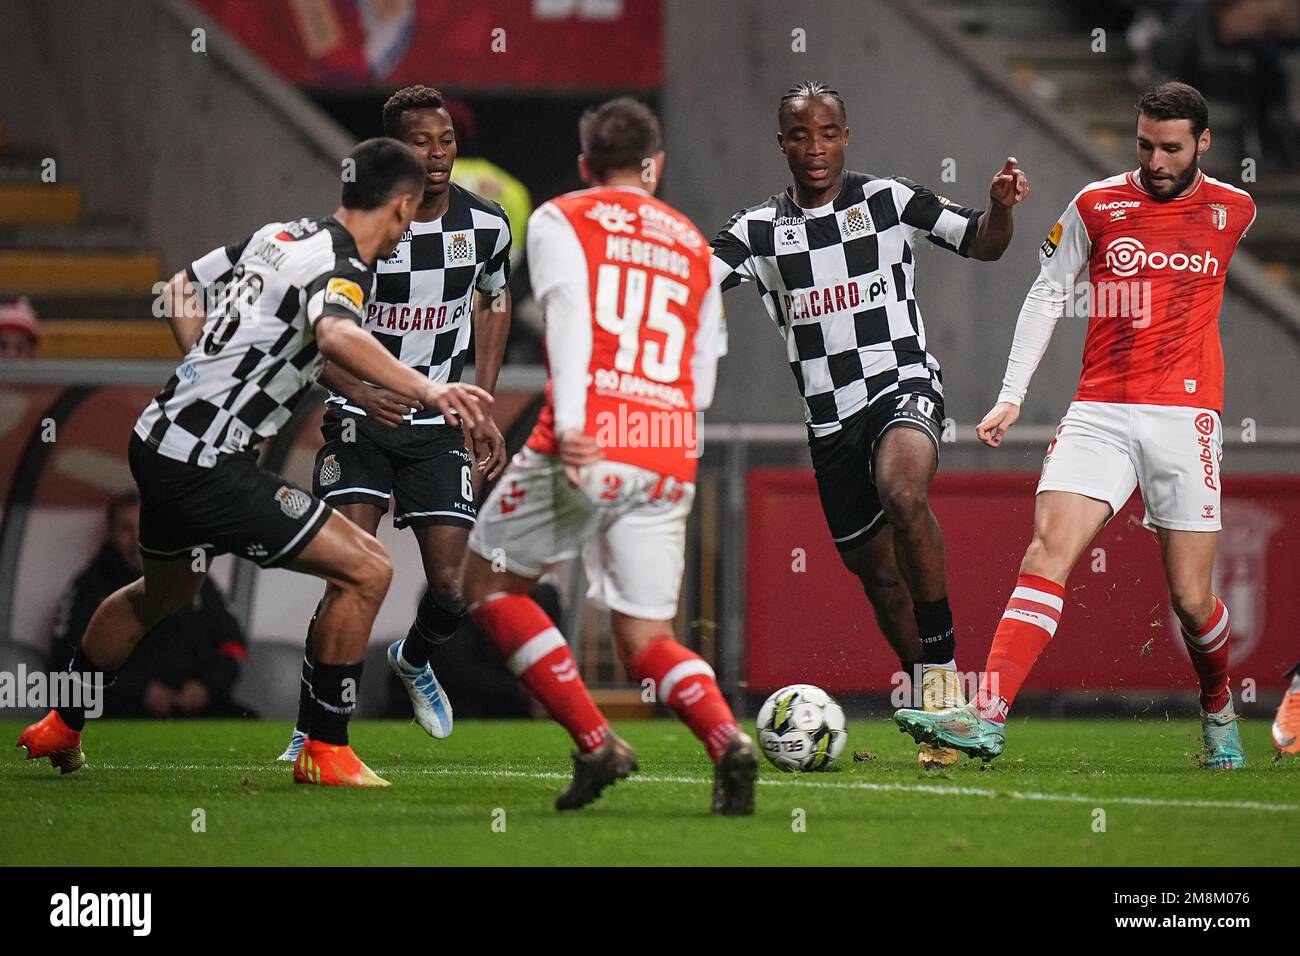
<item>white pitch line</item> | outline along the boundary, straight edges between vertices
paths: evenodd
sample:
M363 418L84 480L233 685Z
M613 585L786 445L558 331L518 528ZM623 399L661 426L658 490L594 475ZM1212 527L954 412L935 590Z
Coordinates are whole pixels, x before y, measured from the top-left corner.
M1245 801L1187 799L1168 799L1133 796L1091 796L1083 794L1009 790L1005 791L979 787L853 781L815 780L797 776L786 778L760 778L757 782L761 786L913 793L925 795L1012 799L1039 802L1079 803L1100 806L1118 804L1153 807L1238 810L1274 812L1300 812L1300 804L1282 804ZM499 777L544 780L569 780L569 773L545 771L492 770L444 767L440 768L391 768L380 773L450 776ZM219 769L236 770L262 770L268 768L261 765L215 764L162 764L130 765L96 764L92 766L105 770L198 771ZM682 784L710 784L711 780L701 777L636 773L628 782Z

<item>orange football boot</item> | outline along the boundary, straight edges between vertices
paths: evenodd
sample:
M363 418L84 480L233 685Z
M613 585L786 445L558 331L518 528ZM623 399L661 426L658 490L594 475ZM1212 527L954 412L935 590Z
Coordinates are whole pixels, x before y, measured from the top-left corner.
M1300 754L1300 675L1300 666L1287 675L1293 677L1293 682L1283 698L1272 725L1272 738L1275 746L1281 753Z
M17 741L17 745L27 750L27 760L48 757L52 767L59 769L62 774L69 774L84 765L85 757L80 745L81 733L68 727L56 711L52 709L43 719L27 727Z
M295 783L301 783L340 787L384 788L392 785L377 775L359 759L350 746L330 744L313 740L308 737L294 765L293 779Z

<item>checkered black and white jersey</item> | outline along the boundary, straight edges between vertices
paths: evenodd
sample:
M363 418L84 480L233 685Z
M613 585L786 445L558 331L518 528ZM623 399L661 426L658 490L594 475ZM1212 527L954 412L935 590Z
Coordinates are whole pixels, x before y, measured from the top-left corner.
M744 281L754 281L767 311L785 339L789 361L804 400L807 421L815 436L836 432L846 418L879 399L895 392L927 387L942 395L939 363L927 352L924 326L914 295L914 243L922 236L938 246L964 255L977 229L980 210L961 207L902 177L884 178L846 171L840 193L832 202L815 209L799 208L788 190L735 215L713 241L716 274L724 291Z
M438 383L459 382L470 342L473 292L489 295L506 287L509 278L510 230L508 218L500 206L453 183L449 187L449 205L442 218L426 222L414 221L390 258L377 262L375 300L368 305L363 324L395 358ZM406 421L416 424L443 424L445 418L435 409L409 414ZM362 416L364 412L340 395L331 394L327 402Z
M213 467L221 454L241 453L277 432L315 381L324 363L313 332L320 317L337 315L359 322L372 292L373 274L361 258L351 234L332 217L268 224L243 241L219 247L186 268L190 281L216 291L202 333L164 388L146 408L135 425L135 433L164 456L203 467Z

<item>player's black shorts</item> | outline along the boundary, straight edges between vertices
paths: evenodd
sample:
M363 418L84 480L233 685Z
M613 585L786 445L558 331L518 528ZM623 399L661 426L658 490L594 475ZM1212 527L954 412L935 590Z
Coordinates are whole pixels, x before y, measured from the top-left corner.
M476 519L472 481L472 458L464 446L463 432L457 427L445 425L401 425L390 429L365 417L332 407L327 410L321 429L325 442L317 455L314 476L314 492L333 506L362 503L375 505L386 511L391 499L394 504L394 527L441 525L472 526Z
M129 448L129 463L140 493L139 549L147 557L160 558L190 555L197 549L212 554L232 553L266 567L281 566L293 560L324 525L332 509L324 502L280 476L260 467L252 455L222 454L212 468L204 468L161 455L133 433Z
M942 399L933 392L927 390L894 394L880 399L844 420L840 430L822 437L810 436L809 444L823 510L836 547L843 553L866 542L884 526L885 519L874 477L874 456L881 439L891 428L906 427L923 431L934 442L937 454L941 437L944 408Z

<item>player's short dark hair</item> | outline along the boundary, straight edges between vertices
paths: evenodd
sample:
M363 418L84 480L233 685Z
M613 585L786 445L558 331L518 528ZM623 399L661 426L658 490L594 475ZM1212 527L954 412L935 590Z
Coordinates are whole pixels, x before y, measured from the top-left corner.
M400 126L402 113L408 110L445 108L444 97L438 89L422 84L418 84L402 88L393 93L385 103L383 109L383 128L385 136L400 139Z
M661 133L657 117L646 105L630 97L618 97L586 111L579 121L579 134L582 153L593 175L602 179L611 171L635 169L640 170L645 159L657 153L661 147Z
M1159 120L1187 119L1190 123L1193 138L1197 139L1208 126L1208 107L1201 93L1195 88L1185 83L1174 81L1150 87L1141 95L1136 104L1137 113Z
M803 81L788 89L781 98L778 108L778 117L787 104L796 99L806 98L827 97L831 98L837 103L843 120L847 123L847 113L845 104L841 95L838 91L819 81Z
M352 161L351 175L345 175L342 190L342 206L347 209L368 210L379 208L400 192L422 194L425 177L424 165L407 146L395 139L380 137L366 140L356 146L347 158Z

